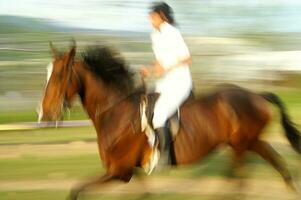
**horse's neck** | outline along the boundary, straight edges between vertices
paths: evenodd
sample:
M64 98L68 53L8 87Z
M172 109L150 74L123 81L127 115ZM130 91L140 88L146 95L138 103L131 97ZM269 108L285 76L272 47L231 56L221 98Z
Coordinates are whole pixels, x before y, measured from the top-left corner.
M106 149L115 141L120 137L120 133L124 133L124 128L128 126L128 124L132 122L132 120L136 113L137 109L133 108L133 104L129 103L126 99L127 95L117 91L113 88L106 85L95 77L90 71L84 69L80 69L83 71L79 71L81 83L81 88L79 92L81 96L81 100L84 108L87 112L89 116L93 123L97 133L97 139L99 151L102 160L106 160L107 153ZM118 112L115 112L117 108ZM124 114L124 113L126 113L126 118Z
M95 77L90 71L84 68L82 64L79 64L75 69L76 74L79 76L80 84L80 90L78 91L81 98L82 103L90 118L95 124L97 118L99 118L101 114L107 110L122 98L122 94L119 92L108 86L100 80Z

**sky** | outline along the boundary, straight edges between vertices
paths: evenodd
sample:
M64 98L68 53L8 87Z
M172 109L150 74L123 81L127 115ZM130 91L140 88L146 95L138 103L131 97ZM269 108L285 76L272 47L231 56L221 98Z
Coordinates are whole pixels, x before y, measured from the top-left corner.
M301 32L301 0L169 0L168 3L172 6L175 11L177 20L184 31L210 34L212 31L229 32L236 30L246 32L250 30L280 32ZM151 30L147 15L150 6L153 1L147 0L128 0L124 1L118 0L51 0L0 0L0 15L9 15L31 17L54 20L67 26L72 26L84 28L116 30L141 31L147 31Z
M88 0L67 0L63 1L59 0L54 0L50 1L44 0L0 0L0 15L10 15L43 18L49 19L64 23L67 25L86 28L115 29L125 30L127 29L131 30L148 29L150 28L147 20L147 9L150 4L148 1L139 0L131 1L115 1L117 0L110 1Z

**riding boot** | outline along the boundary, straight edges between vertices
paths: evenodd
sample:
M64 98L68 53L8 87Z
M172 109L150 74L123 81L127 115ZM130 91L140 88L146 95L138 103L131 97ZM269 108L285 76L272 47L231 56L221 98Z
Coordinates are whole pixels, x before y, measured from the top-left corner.
M158 165L160 168L164 168L171 164L170 147L171 149L171 137L169 131L167 127L161 127L163 128L159 128L155 129L156 137L159 141L160 155L160 157Z

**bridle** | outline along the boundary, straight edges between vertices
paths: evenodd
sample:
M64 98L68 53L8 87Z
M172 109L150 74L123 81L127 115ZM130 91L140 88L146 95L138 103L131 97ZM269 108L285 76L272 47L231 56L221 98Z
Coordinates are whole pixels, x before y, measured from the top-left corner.
M70 106L71 106L69 102L66 97L67 96L66 92L67 94L67 89L70 85L72 82L71 78L73 73L76 79L77 85L78 83L79 90L81 90L81 83L80 79L78 75L74 69L73 64L74 66L74 60L70 65L69 63L68 70L67 85L63 95L64 96L63 98L62 105L63 103L62 107L64 111L65 109L68 113L69 119L70 117Z

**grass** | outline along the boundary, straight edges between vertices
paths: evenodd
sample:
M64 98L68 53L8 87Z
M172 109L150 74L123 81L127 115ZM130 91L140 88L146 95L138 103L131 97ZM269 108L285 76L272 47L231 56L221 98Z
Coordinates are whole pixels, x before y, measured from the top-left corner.
M96 137L96 133L95 132L94 127L72 127L68 128L51 128L39 129L20 131L4 131L0 132L0 145L26 144L45 144L66 143L76 141L95 141Z
M34 190L32 191L12 191L0 192L0 199L3 200L64 200L68 193L68 191L54 190Z
M0 192L0 200L15 200L19 199L26 200L63 200L68 195L68 191L56 190L36 190L32 191L18 191L4 192ZM202 200L223 199L233 199L235 196L235 194L229 195L206 195L184 194L177 194L164 193L160 194L152 194L144 195L142 200L181 200L185 199L196 200ZM114 194L110 195L102 194L104 195L98 194L92 194L85 196L85 200L98 200L102 199L117 200L131 200L140 199L143 195L131 194L126 194L128 195L120 194ZM249 198L260 200L266 199L259 196L261 195L254 195L248 195Z
M31 145L61 144L68 145L75 141L95 140L95 130L91 127L83 127L81 128L39 129L30 131L16 131L2 132L0 135L0 164L0 182L37 181L65 181L78 179L83 180L104 173L104 168L103 168L96 149L83 154L80 150L72 152L66 152L62 149L60 154L53 154L50 152L41 152L35 147L30 152L22 153L22 148ZM230 168L231 156L229 149L220 149L212 154L211 154L202 161L193 165L180 167L172 170L169 174L153 174L152 177L157 178L164 177L192 179L219 178L227 176ZM0 199L5 200L26 199L31 200L64 199L68 193L66 188L55 190L51 189L47 190L34 189L30 190L6 190L2 188L0 194ZM282 183L280 176L271 166L257 156L251 154L246 158L247 164L245 168L249 179L272 180ZM216 194L208 195L180 194L162 193L158 194L151 194L145 197L145 199L181 199L185 198L194 199L207 199L222 198L225 196ZM292 152L291 148L284 145L276 145L276 148L289 164L290 170L297 170L300 166L300 160L298 155ZM139 198L140 194L89 194L86 199L90 200L105 199L134 199ZM19 154L18 156L9 156L11 151L5 151L6 147L14 147ZM261 195L249 197L256 199L264 199ZM88 143L88 145L96 145L96 143ZM7 154L8 158L3 156ZM274 137L273 133L270 137Z
M58 154L53 154L45 152L35 152L36 148L33 148L31 152L22 153L22 146L15 145L14 147L18 148L18 156L8 157L9 158L1 157L0 160L0 180L6 180L47 179L56 178L69 179L83 177L95 174L99 172L104 172L99 160L98 154L96 149L85 154L75 150L73 154L69 152L67 153L62 152ZM171 171L169 175L175 177L188 177L192 178L203 177L215 177L226 176L231 166L231 152L228 150L223 150L211 154L200 162L192 165L179 167ZM279 178L272 169L272 167L263 160L257 156L250 154L246 160L248 169L256 168L256 170L251 172L252 177L273 179L275 176ZM296 160L300 157L289 148L286 149L280 148L282 155L290 162L290 166L297 166ZM5 146L0 146L0 148L5 150ZM91 143L90 145L96 145L96 143ZM154 174L160 176L165 174Z
M33 108L29 110L20 110L6 111L0 112L0 124L8 123L25 122L36 122L38 119L38 115L35 109ZM66 120L80 120L87 119L87 115L81 106L74 106L70 111L70 117L66 112L64 118ZM38 104L39 103L35 104L38 105Z
M82 178L90 176L94 176L97 174L105 173L104 172L100 162L97 152L93 154L81 155L80 154L65 156L62 151L62 155L56 156L47 156L23 155L17 158L9 158L0 160L1 169L0 178L1 181L8 180L20 181L21 180L60 180Z

